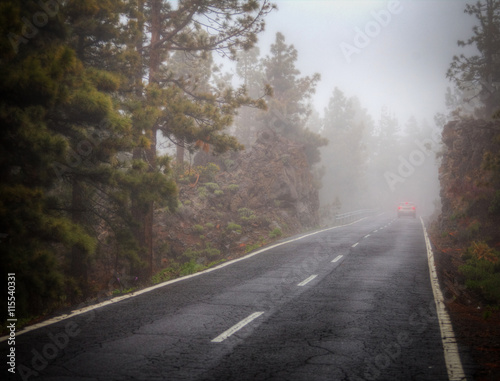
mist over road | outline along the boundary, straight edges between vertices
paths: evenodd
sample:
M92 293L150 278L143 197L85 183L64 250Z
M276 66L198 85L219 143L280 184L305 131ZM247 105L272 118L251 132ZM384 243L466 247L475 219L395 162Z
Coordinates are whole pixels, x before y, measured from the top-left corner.
M392 214L387 213L331 229L284 244L219 269L180 281L141 295L18 336L16 343L18 379L69 380L392 380L448 380L441 339L429 274L423 231L419 219L398 219ZM1 342L2 352L7 343Z

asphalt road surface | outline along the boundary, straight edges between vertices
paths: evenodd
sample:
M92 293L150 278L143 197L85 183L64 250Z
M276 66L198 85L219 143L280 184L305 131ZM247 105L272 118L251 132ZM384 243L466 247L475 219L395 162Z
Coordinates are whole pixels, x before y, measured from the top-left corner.
M17 375L11 379L48 380L329 380L448 380L441 337L430 280L423 230L419 219L405 218L397 219L394 215L384 214L292 241L216 270L176 282L154 290L18 336L15 345ZM1 380L9 379L10 375L2 365ZM7 350L7 341L0 344L3 355Z

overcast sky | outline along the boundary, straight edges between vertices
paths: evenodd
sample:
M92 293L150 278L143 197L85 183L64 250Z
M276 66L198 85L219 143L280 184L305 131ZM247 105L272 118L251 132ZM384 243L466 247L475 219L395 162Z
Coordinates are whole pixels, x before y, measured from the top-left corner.
M398 117L402 126L412 114L420 121L425 118L432 123L434 114L445 111L444 94L449 83L444 76L454 54L461 54L464 50L457 46L457 40L470 38L475 19L463 12L465 4L472 1L451 0L429 1L406 0L400 1L384 0L352 1L340 0L283 0L275 2L280 10L271 13L266 19L266 31L259 36L261 55L266 56L277 32L283 32L287 44L293 44L298 51L299 59L297 65L303 76L319 72L322 78L314 98L315 108L322 114L335 87L339 87L348 96L357 96L375 120L379 119L381 107L385 106Z

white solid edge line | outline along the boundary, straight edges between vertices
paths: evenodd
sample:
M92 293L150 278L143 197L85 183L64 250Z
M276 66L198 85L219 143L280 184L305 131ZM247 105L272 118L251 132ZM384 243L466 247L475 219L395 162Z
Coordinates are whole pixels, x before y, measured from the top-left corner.
M461 381L466 380L459 354L458 347L450 318L445 308L444 299L440 287L434 261L434 256L430 242L422 217L420 217L424 235L427 250L428 262L430 277L440 328L444 351L445 360L448 373L448 377L450 381Z
M338 256L330 262L334 263L340 260L343 256L344 255L338 255Z
M315 274L317 275L312 275L303 281L298 284L297 286L304 286L311 281L317 277L319 275Z
M327 228L303 235L293 239L275 244L265 248L258 250L247 255L221 264L215 267L206 270L168 281L140 290L96 304L91 305L71 312L71 313L52 318L43 322L28 326L21 330L16 332L16 336L41 328L84 313L92 310L101 308L105 306L119 302L126 299L132 298L168 285L211 272L249 258L279 246L294 242L310 236L318 234L327 231L347 226L349 226L367 219L369 217L364 217L348 224ZM0 337L0 342L7 340L10 336L7 335Z
M212 340L210 341L218 343L223 341L236 332L263 314L265 313L263 312L254 312L249 316L233 326Z

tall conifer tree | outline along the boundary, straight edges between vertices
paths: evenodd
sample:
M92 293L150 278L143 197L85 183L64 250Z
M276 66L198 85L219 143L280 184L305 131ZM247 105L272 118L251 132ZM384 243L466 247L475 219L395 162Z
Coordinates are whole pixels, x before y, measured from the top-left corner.
M470 3L466 5L464 12L475 17L478 21L478 25L474 26L473 31L473 35L466 41L458 41L458 45L464 47L471 45L477 49L479 54L467 57L463 54L454 57L447 72L447 77L451 80L455 82L459 89L466 91L472 89L479 89L477 94L484 105L483 116L491 117L494 111L500 111L500 0L483 0L471 5Z
M136 84L144 89L142 95L147 106L152 109L143 130L147 148L134 150L134 158L145 162L150 171L155 171L157 163L156 157L157 135L159 131L186 144L199 142L201 146L207 144L213 147L216 152L241 148L235 138L223 133L224 129L231 124L235 110L243 103L253 102L244 93L227 89L221 93L197 94L192 92L180 82L169 76L164 76L163 65L174 51L182 51L202 54L209 51L217 51L223 55L234 57L237 49L250 49L257 40L257 34L264 29L264 17L275 7L267 0L260 1L252 0L182 0L177 3L177 8L173 7L171 2L160 0L152 0L147 3L139 2L139 11L143 12L145 21L141 41L136 45L145 65L139 77L147 76L146 84L140 81ZM153 258L153 239L152 234L154 201L149 201L142 204L134 203L133 214L141 224L135 233L143 250L143 258ZM203 29L208 33L195 33ZM151 266L147 272L151 272Z
M263 65L266 81L273 90L273 96L269 100L269 110L264 117L264 124L293 141L304 144L310 167L320 160L319 147L326 145L328 140L305 128L308 117L311 113L310 98L314 94L316 83L320 80L320 76L317 72L311 77L300 77L300 72L295 65L298 58L298 53L294 46L286 44L284 34L277 32L275 43L271 45L271 54L263 60Z
M21 315L28 316L33 313L40 313L62 299L65 285L64 268L58 258L73 247L78 247L87 253L95 250L95 241L84 229L54 207L57 202L52 192L59 179L54 169L54 163L65 162L68 151L68 140L59 130L60 125L55 121L71 110L84 112L74 95L78 93L82 67L73 50L63 43L68 35L58 9L49 17L33 21L32 16L41 11L36 3L10 0L0 3L0 29L2 36L9 36L9 46L3 38L0 52L0 123L2 127L0 134L0 219L2 272L16 272L16 310ZM31 22L39 23L36 28Z

